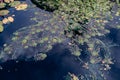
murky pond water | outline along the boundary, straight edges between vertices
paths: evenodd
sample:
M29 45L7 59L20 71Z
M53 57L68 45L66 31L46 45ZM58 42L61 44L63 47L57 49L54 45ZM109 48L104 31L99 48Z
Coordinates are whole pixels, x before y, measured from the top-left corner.
M32 4L30 0L26 0L26 2L30 5L27 10L19 11L18 11L11 9L11 13L9 14L13 14L16 16L14 17L15 21L13 23L6 25L4 30L0 35L0 48L1 52L0 57L0 65L2 66L0 72L0 80L65 80L65 76L69 73L67 72L73 73L77 75L82 74L86 74L86 73L90 75L89 71L85 69L83 69L79 61L77 61L75 57L69 54L72 52L71 47L66 44L70 41L70 40L65 37L62 31L65 25L65 23L58 18L56 19L52 13L42 10L34 5L35 4ZM110 48L111 55L115 63L111 65L111 69L105 73L107 80L120 80L120 46L117 46ZM120 30L114 29L110 29L110 33L105 36L108 36L104 38L106 42L108 41L118 45L120 44ZM120 24L120 17L115 17L112 21L105 25L108 26L115 26L116 24ZM45 60L41 61L36 61L40 58L35 56L39 53L46 53L48 57ZM103 80L99 75L99 74L103 74L100 72L96 70L99 69L94 67L99 67L99 65L92 66L91 64L91 70L95 70L93 72L97 71L96 72L98 75L95 75L99 77L99 79L97 80ZM6 45L10 45L6 48L11 48L7 50L3 52L2 53L3 46L6 42ZM87 54L84 54L80 56L87 59ZM25 38L29 38L28 43L23 39ZM92 78L87 78L83 80L92 80ZM40 46L36 46L36 42L41 44L38 45ZM27 43L27 46L23 44L23 46L22 43ZM37 33L35 33L31 31L35 31ZM17 38L15 42L14 40ZM30 46L30 48L27 47ZM51 47L52 44L52 49ZM13 54L10 53L15 53Z

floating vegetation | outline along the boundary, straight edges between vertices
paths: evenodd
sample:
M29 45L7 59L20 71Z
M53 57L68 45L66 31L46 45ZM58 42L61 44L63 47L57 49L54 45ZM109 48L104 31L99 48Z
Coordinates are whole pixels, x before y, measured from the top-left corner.
M16 6L15 5L16 10L24 10L29 6L27 4L23 3L21 4L20 4Z
M23 56L28 54L25 52L30 50L30 53L31 59L34 55L34 59L37 60L41 60L46 56L42 56L40 53L38 56L38 52L42 52L45 53L52 49L54 45L56 45L58 43L64 43L67 39L65 35L60 33L63 31L64 33L64 26L65 26L64 22L61 24L60 24L57 22L61 19L53 18L52 18L55 24L54 25L50 25L53 24L49 21L51 18L46 21L48 21L47 24L45 19L45 21L41 21L33 25L27 26L29 27L24 27L20 29L13 33L13 37L12 35L10 42L6 43L6 45L1 53L1 55L5 55L0 58L3 59L3 62L6 55L8 59L5 59L6 60L8 60L18 58L23 54ZM57 26L60 26L58 27L57 28L56 30L56 25ZM67 43L65 44L66 48L68 45L66 45ZM47 27L50 28L46 30ZM70 48L72 52L72 50L75 50ZM40 23L44 23L45 24L40 24ZM54 34L52 31L54 31L55 31ZM53 16L50 14L49 14L49 15ZM36 51L33 50L35 49ZM51 30L52 28L52 30L51 32ZM12 54L13 53L15 54Z
M10 12L7 10L0 10L0 16L4 16L8 14Z
M10 16L8 18L4 18L2 21L3 24L7 24L13 22L14 22L14 18Z
M112 64L112 60L110 55L109 46L110 45L108 45L98 38L95 37L97 37L104 36L110 32L105 26L106 23L113 19L113 12L115 12L115 16L119 16L119 1L101 0L61 0L54 0L56 1L50 0L32 0L33 2L34 3L38 5L41 8L47 11L53 12L55 16L60 16L60 18L64 21L66 25L64 28L64 35L71 40L68 44L68 45L73 47L69 47L69 49L72 53L74 56L78 57L78 60L85 65L83 65L84 68L89 70L91 72L81 76L85 77L81 79L84 80L104 80L105 78L104 73L104 69L105 71L110 69L110 65ZM88 61L85 61L81 59L80 58L81 55L83 50L79 47L77 46L83 46L81 45L85 46L86 45L85 53L89 56ZM110 60L108 64L102 64L103 61L104 63L104 59ZM57 31L52 29L51 32L52 33L54 34L58 32ZM113 28L119 28L119 26L113 26ZM58 40L53 38L53 42L55 42ZM117 7L117 10L114 10L113 7ZM53 22L52 18L51 20L50 19L51 23ZM68 80L72 80L70 77ZM101 70L98 69L100 68Z
M4 29L4 28L1 24L0 26L0 31L1 33Z
M111 12L113 5L114 7L116 3L119 5L117 1L115 2L114 2L107 0L99 0L101 1L95 0L91 0L93 1L88 0L84 1L80 0L75 1L73 0L68 1L66 0L54 0L56 1L50 0L32 0L33 2L33 3L37 4L41 9L41 7L45 10L49 10L54 11L52 12L56 15L62 16L60 17L66 22L67 26L65 29L66 36L70 38L75 38L75 42L76 41L81 44L82 44L87 41L90 41L86 39L88 39L95 36L102 36L110 32L108 31L110 30L108 30L104 27L105 23L109 22L108 21L108 16L111 20L112 19L111 14L112 16L112 10ZM53 31L52 29L52 33L55 33L54 29ZM118 11L116 14L117 14L120 12Z
M113 13L114 11L117 17L119 15L119 11L116 11L112 8L116 6L119 10L119 5L118 2L114 1L114 2L107 0L55 0L31 0L43 9L49 11L49 10L53 13L49 13L41 12L39 10L35 12L34 17L31 18L32 22L33 21L37 23L29 26L25 27L19 29L14 32L12 38L11 36L11 40L7 40L10 42L5 43L5 45L0 54L0 58L2 62L9 60L17 59L22 56L23 58L27 59L32 58L35 60L43 60L49 55L49 51L53 49L54 46L58 44L62 45L62 47L69 50L72 56L73 54L77 61L79 61L82 68L87 71L83 74L81 74L80 78L73 74L69 73L65 80L105 80L106 76L106 72L104 71L109 71L107 70L111 69L110 65L113 64L110 51L109 50L110 46L98 37L105 37L106 34L110 33L109 29L105 27L105 24L109 22L109 21L113 19ZM4 18L0 27L0 32L2 32L4 28L4 27L1 25L9 23L7 22L12 22L15 20L11 17L7 17L9 18ZM17 11L18 10L23 10L27 8L27 4L20 4L16 6L13 6L17 4L18 3L11 3L10 5L15 7ZM84 54L87 55L87 60L81 58ZM112 28L119 28L120 26L115 26ZM7 4L11 1L6 1ZM86 48L82 48L83 45Z
M65 80L79 80L79 78L74 74L68 73L68 74L65 78Z
M15 1L13 0L3 0L3 2L8 3Z
M10 5L8 6L15 7L21 4L20 1L14 1L8 4Z
M59 6L59 3L57 3L61 1L57 0L44 0L46 1L38 0L32 0L32 2L37 4L40 8L47 9L48 11L52 11L56 10Z
M34 56L35 60L44 60L47 56L47 55L43 53L38 53L40 54L37 54Z
M4 3L0 3L0 8L5 8L6 4Z
M3 17L2 22L3 24L7 24L13 22L14 22L14 20L13 16L5 17L9 15L10 11L9 9L11 8L15 8L17 10L24 10L29 6L25 3L23 3L19 1L9 0L2 0L4 1L0 2L0 16L2 16ZM2 27L0 32L4 31L3 30L3 29Z

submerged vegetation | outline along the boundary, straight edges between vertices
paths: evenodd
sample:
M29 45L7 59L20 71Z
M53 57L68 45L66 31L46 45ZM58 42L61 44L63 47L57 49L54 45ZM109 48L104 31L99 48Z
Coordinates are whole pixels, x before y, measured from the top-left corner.
M4 24L8 24L14 21L14 17L13 19L14 15L10 16L12 15L8 16L10 12L9 8L10 9L11 8L15 8L17 10L25 10L27 8L27 4L25 3L19 2L21 1L7 0L3 0L1 1L0 2L0 16L2 16L3 17L1 21L0 28L0 32L3 32L4 28L3 24L4 26ZM6 16L7 16L7 17L6 18Z
M11 41L3 45L5 47L1 51L0 57L1 61L5 61L13 59L16 59L22 56L24 56L27 60L28 58L32 58L35 60L44 60L47 56L49 51L53 49L53 45L54 46L58 44L61 44L70 51L72 55L77 58L76 60L80 61L80 65L81 65L83 69L88 70L84 73L86 74L81 74L80 78L73 74L69 73L68 74L65 80L105 80L106 76L104 75L107 70L111 69L110 65L113 64L113 63L109 49L110 47L109 43L105 43L104 41L99 38L104 36L110 32L109 29L112 27L109 27L109 28L105 26L108 22L112 20L114 16L119 16L120 14L120 10L119 12L120 5L118 0L114 1L106 0L33 0L31 1L41 8L45 10L51 12L49 13L43 13L38 10L39 11L36 11L34 15L35 17L31 18L31 20L36 22L37 23L20 29L13 33L13 37L8 41ZM14 0L14 3L4 2L0 3L0 15L4 16L8 14L10 12L3 6L9 5L9 7L15 7L17 11L18 10L23 10L22 5L25 9L28 6L23 4L19 6L16 6L16 4L20 4L19 2L17 3ZM3 24L7 24L7 22L12 22L15 20L11 17L7 17L9 18L4 18L0 23L0 32L4 31L3 30ZM84 54L88 56L87 60L86 60L80 57ZM119 26L113 26L113 28L119 28ZM117 7L117 10L114 10L114 7ZM83 50L82 46L86 46ZM42 18L38 16L43 15Z

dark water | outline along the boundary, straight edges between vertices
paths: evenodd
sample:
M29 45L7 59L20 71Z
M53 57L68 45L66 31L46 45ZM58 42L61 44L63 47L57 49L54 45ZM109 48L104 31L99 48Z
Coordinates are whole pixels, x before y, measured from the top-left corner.
M16 61L18 60L8 61L0 64L3 68L4 69L0 70L0 80L63 80L65 75L69 72L77 74L83 73L85 72L81 70L81 67L78 62L76 62L74 57L68 54L70 53L67 49L61 48L61 45L56 45L58 46L54 46L54 48L50 51L47 53L52 53L43 61L26 61L22 60L18 62ZM29 20L31 16L32 18L32 14L31 10L23 11L19 11L19 12L14 10L12 13L13 13L17 16L15 16L15 21L11 24L5 26L5 29L3 33L0 33L0 47L2 47L2 46L6 41L8 39L11 37L11 34L23 26L28 26L26 25L34 24ZM108 72L108 79L106 80L120 80L120 46L111 48L111 50L112 56L115 61L113 65L111 65L112 69L109 71ZM111 33L107 36L110 41L111 39L113 43L120 44L120 30L112 29L111 28ZM117 17L108 25L113 26L117 20L119 25L120 22L118 17ZM59 48L61 50L57 51L55 51ZM27 13L27 17L26 15Z

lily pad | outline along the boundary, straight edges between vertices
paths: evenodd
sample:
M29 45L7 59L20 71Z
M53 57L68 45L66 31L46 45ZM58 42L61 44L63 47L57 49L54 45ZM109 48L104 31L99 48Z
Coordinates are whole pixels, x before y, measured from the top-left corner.
M4 28L1 24L0 27L0 32L3 32Z
M25 4L20 4L15 7L17 11L18 10L25 10L28 6L28 5L24 3Z
M0 16L4 16L8 14L10 12L7 10L0 10Z
M0 3L0 8L5 8L6 4L4 3Z
M9 5L9 6L14 7L15 7L20 4L20 1L13 1L15 2L11 2Z
M10 3L10 0L4 0L5 3Z

